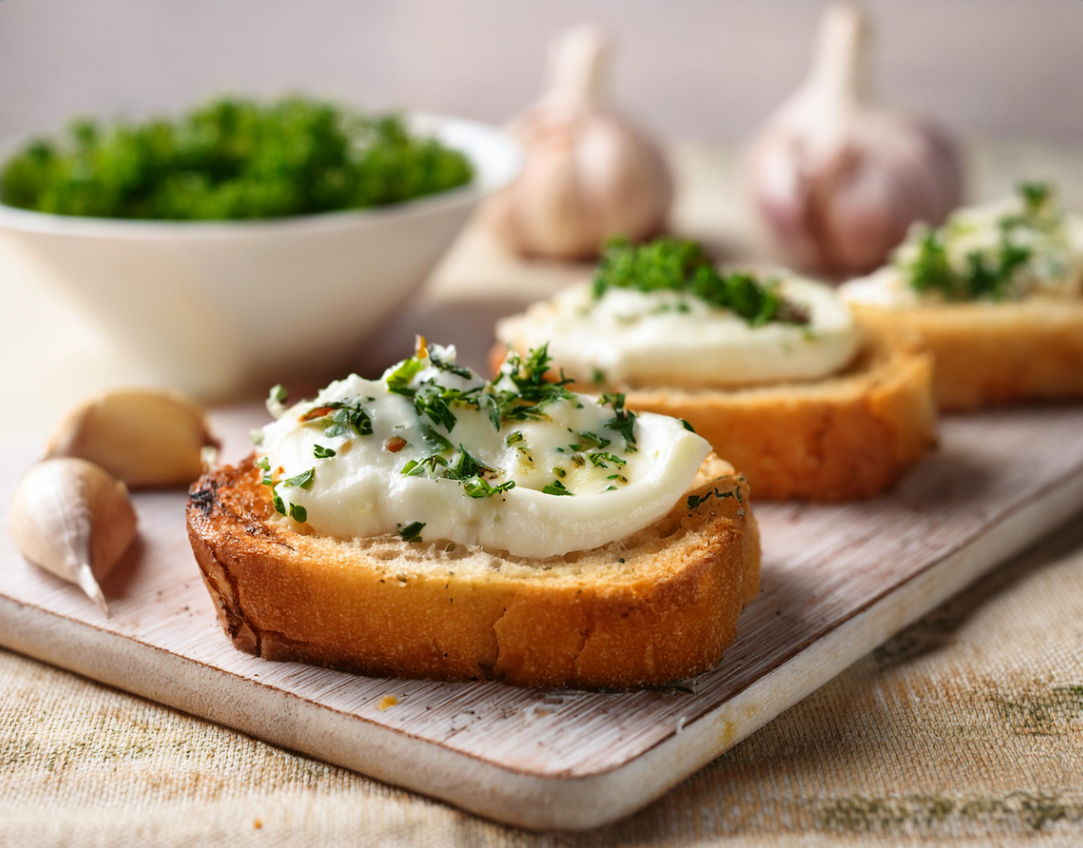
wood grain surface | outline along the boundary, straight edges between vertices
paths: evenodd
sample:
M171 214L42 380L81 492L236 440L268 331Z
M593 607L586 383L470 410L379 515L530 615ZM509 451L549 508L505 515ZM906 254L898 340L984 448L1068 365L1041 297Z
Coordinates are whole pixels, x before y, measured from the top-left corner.
M495 818L531 827L589 827L619 818L646 803L793 704L889 635L1083 507L1083 409L1049 406L947 420L941 450L890 494L867 503L833 506L757 504L765 545L762 593L743 616L737 641L716 670L662 690L631 692L531 691L496 683L462 684L374 679L293 664L276 664L235 651L222 632L185 539L182 492L139 493L140 539L105 586L113 616L106 620L76 589L31 567L0 537L0 643L106 682ZM242 450L243 434L264 417L250 406L221 411L216 420L234 457ZM0 452L0 503L6 504L19 471L34 460L34 451L25 445Z

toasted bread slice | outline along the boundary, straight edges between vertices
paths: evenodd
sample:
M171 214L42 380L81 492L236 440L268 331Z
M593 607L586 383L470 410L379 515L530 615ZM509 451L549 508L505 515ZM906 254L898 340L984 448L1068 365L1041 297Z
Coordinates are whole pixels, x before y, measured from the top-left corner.
M748 485L729 465L712 456L705 461L690 493L705 497L692 507L683 498L665 517L626 539L591 550L535 561L439 540L409 543L391 535L347 541L299 533L277 518L253 460L205 474L191 489L187 512L191 544L226 631L238 648L269 659L306 662L377 675L463 680L493 678L524 686L625 688L658 685L705 671L716 665L735 635L738 615L758 591L760 556L758 529L748 503Z
M1015 303L962 303L896 308L879 307L860 303L850 304L858 320L874 334L887 339L914 338L928 348L935 358L935 389L940 407L945 410L964 410L1030 400L1083 399L1083 301L1034 300Z
M627 408L683 418L711 443L716 453L743 471L757 500L804 499L825 502L851 500L873 496L888 487L936 446L936 412L932 389L932 357L915 345L869 343L843 373L818 381L745 388L689 390L676 388L629 386L576 387L577 391L608 390L625 391ZM491 352L491 365L498 370L507 350L500 344Z

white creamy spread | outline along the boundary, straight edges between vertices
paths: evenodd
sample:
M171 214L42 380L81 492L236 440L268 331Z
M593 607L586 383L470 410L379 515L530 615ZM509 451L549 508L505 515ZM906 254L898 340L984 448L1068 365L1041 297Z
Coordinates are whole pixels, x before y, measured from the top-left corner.
M554 360L575 380L620 385L723 387L820 379L840 371L852 360L860 345L860 334L849 309L828 286L781 273L777 276L780 295L809 313L807 325L773 321L757 326L688 292L669 290L645 291L632 288L609 288L596 299L589 284L573 285L550 300L532 305L522 314L500 321L496 335L512 349L524 349L547 341Z
M580 395L542 381L529 359L511 358L494 384L455 364L455 348L422 347L418 356L388 370L380 380L367 380L355 375L328 385L316 398L293 406L262 430L261 461L280 512L306 523L317 533L345 539L392 534L427 540L447 540L534 559L597 547L633 534L668 512L688 488L711 446L673 417L624 411L622 397Z
M840 295L849 302L892 308L971 300L990 301L1014 301L1032 298L1078 298L1083 296L1083 219L1063 213L1052 194L1039 205L1028 201L1024 190L997 202L958 210L937 231L918 224L895 252L890 264L868 276L850 281L840 288ZM923 283L933 273L954 281L957 290Z

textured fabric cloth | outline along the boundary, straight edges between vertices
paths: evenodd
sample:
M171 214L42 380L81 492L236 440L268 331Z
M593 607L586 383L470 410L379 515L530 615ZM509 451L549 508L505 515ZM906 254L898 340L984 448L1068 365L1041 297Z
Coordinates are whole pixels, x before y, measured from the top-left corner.
M172 846L413 845L418 846L811 845L844 843L883 846L915 843L1081 845L1083 837L1083 517L1029 553L1000 569L882 646L826 686L637 815L608 828L585 834L532 834L497 825L429 800L280 749L14 654L0 651L0 846Z

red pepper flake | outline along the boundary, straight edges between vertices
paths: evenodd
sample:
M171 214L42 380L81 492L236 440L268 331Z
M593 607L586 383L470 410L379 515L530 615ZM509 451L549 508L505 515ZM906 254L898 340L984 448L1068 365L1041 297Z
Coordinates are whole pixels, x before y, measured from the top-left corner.
M320 406L312 409L300 416L300 421L305 422L320 418L325 417L333 412L336 407L328 406Z
M391 436L385 443L385 449L392 453L396 453L402 450L409 442L398 436Z

